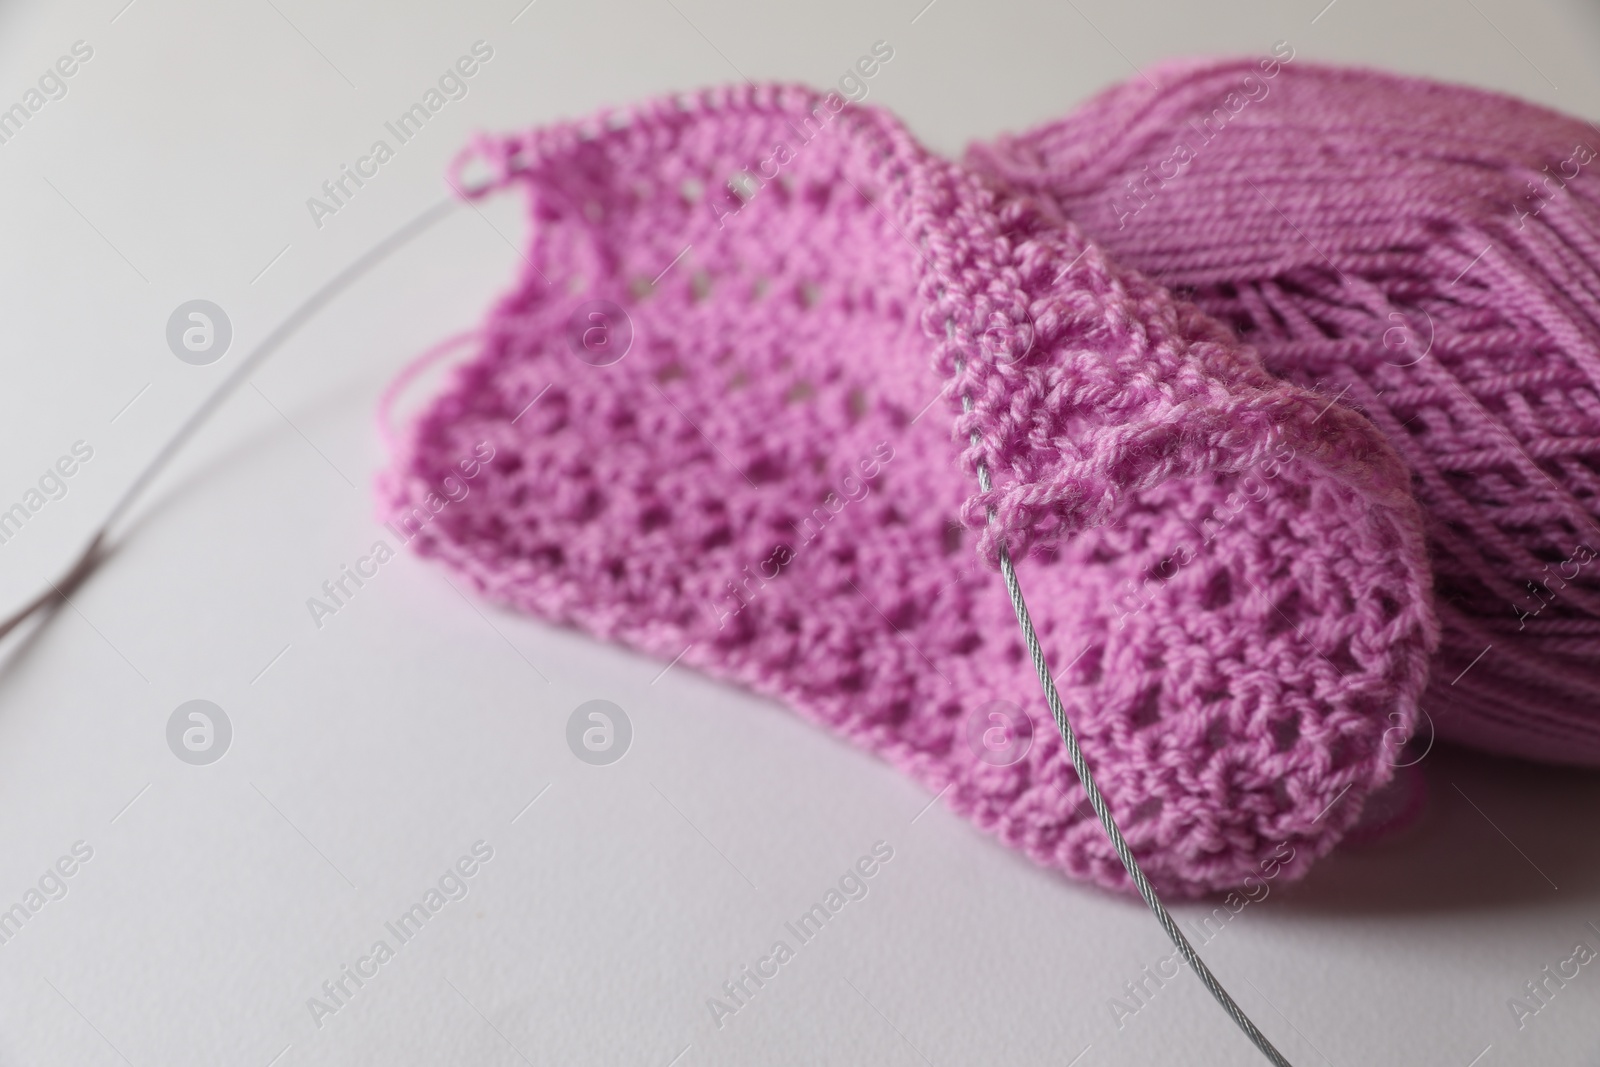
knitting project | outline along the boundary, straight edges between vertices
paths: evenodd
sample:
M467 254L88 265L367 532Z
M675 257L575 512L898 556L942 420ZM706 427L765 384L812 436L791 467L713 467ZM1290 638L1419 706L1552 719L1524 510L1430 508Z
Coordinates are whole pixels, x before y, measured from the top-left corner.
M411 543L497 602L683 663L773 697L904 770L958 812L1040 863L1111 888L1130 882L1086 803L1041 698L993 559L1002 543L1012 553L1086 757L1153 885L1180 896L1222 889L1271 867L1296 878L1359 818L1363 798L1391 778L1397 740L1410 734L1436 636L1419 516L1400 460L1361 414L1273 377L1223 326L1096 248L1050 203L1004 189L927 152L889 114L796 87L719 88L512 136L479 138L455 172L474 198L511 184L527 192L532 234L519 280L486 317L474 355L409 426L380 488L382 517L416 533ZM462 460L491 449L469 495L443 501ZM995 477L991 493L977 490L978 462Z
M1404 458L1424 512L1443 638L1423 705L1441 737L1539 760L1600 765L1600 302L1600 132L1594 125L1494 93L1385 74L1296 63L1280 51L1261 61L1186 61L1162 66L1102 94L1061 121L969 151L970 164L1051 201L1111 253L1196 302L1260 352L1269 370L1369 415Z

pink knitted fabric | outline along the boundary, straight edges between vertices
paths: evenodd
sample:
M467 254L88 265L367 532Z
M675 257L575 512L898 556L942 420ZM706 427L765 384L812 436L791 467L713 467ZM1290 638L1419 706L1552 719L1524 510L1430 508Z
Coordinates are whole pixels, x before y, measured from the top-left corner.
M1407 461L1425 517L1444 637L1423 706L1442 737L1541 760L1600 765L1600 318L1600 130L1591 124L1493 93L1372 72L1308 65L1282 50L1265 60L1171 63L1117 86L1056 123L970 151L972 165L1047 197L1118 258L1185 294L1259 350L1269 370L1369 415Z
M887 759L1007 844L1075 877L1123 889L1129 882L1083 797L1046 711L992 556L1001 539L1018 555L1025 591L1088 759L1154 885L1184 896L1235 885L1270 862L1296 878L1360 816L1363 797L1390 779L1393 731L1411 730L1435 637L1418 515L1399 460L1362 416L1274 378L1218 324L1141 276L1115 266L1047 203L1006 193L924 150L887 114L793 87L715 90L477 144L464 165L491 173L472 195L510 184L528 193L533 232L522 277L486 318L478 351L411 427L381 490L384 516L491 599L749 686ZM1026 708L1034 724L1025 756L1007 764L979 743L996 701ZM494 451L467 495L446 505L437 491L485 441ZM979 494L974 471L981 458L997 481Z

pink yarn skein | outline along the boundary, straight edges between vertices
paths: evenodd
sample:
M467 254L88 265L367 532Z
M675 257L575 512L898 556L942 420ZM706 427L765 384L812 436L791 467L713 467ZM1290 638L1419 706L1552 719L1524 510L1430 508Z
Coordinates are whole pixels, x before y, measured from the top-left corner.
M1423 705L1441 737L1539 760L1600 766L1600 229L1600 128L1496 93L1367 71L1308 65L1280 49L1267 60L1175 63L1112 88L1060 121L969 150L969 164L1052 201L1113 255L1193 300L1260 352L1269 370L1371 417L1406 461L1425 516L1443 638Z
M1297 878L1359 818L1363 799L1392 778L1393 739L1412 730L1436 637L1419 515L1400 459L1361 414L1275 377L1217 321L1101 253L1051 203L1001 188L926 151L887 113L795 88L737 86L476 144L467 162L491 172L474 196L508 184L527 192L533 233L520 279L487 316L474 355L409 428L381 488L383 516L490 599L754 688L893 763L975 823L1041 863L1110 888L1129 880L1087 805L1046 710L992 557L1002 541L1016 556L1041 639L1090 764L1153 884L1178 896L1231 887L1267 868ZM492 448L468 496L435 508L436 488ZM981 459L996 481L981 494L973 470Z

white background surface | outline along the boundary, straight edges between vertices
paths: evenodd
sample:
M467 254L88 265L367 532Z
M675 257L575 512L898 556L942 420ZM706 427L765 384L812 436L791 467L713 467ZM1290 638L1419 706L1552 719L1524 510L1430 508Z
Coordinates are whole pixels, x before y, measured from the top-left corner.
M1117 1028L1108 1001L1170 950L1144 910L1040 871L946 812L899 775L760 699L535 623L467 603L429 566L398 558L318 631L304 602L376 538L368 485L382 458L371 416L377 392L412 353L473 321L513 275L521 207L509 197L451 215L320 313L230 403L121 532L115 557L44 626L0 654L0 909L18 900L79 839L94 855L0 953L0 1064L682 1064L1244 1064L1258 1058L1188 974ZM41 589L184 415L305 296L442 194L441 167L473 128L516 128L666 91L746 77L830 84L879 38L896 50L870 91L938 150L1048 118L1152 60L1190 52L1261 53L1286 38L1301 57L1362 62L1505 89L1582 115L1600 115L1600 13L1576 0L1321 0L1227 5L1084 0L1060 5L963 1L757 5L707 0L507 0L439 5L102 0L0 7L0 106L8 106L80 38L95 55L1 152L0 507L9 506L77 439L95 448L69 489L0 550L0 606ZM1337 855L1240 914L1205 951L1223 981L1296 1064L1600 1064L1600 962L1589 966L1519 1031L1506 1002L1581 939L1600 949L1599 779L1437 749L1423 763L1434 797L1426 819L1401 840ZM304 203L479 38L495 57L336 217L315 228ZM495 849L469 888L320 1029L305 1004L480 838ZM870 887L719 1030L705 1004L880 839L895 850ZM613 699L633 717L634 747L613 767L584 766L563 741L567 714L590 698ZM228 357L208 368L183 365L165 347L167 314L196 296L224 306L236 332ZM192 768L166 748L167 716L196 696L225 707L236 735L220 763Z

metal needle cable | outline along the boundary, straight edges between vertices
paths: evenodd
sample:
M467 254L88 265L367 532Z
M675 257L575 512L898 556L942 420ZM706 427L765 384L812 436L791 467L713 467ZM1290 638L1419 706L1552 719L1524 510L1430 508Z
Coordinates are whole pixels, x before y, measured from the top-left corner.
M103 558L101 550L113 526L138 499L154 479L231 394L258 369L266 359L330 301L383 260L423 232L457 205L456 199L448 196L432 205L378 243L306 298L244 358L223 382L192 413L127 487L70 567L45 590L0 622L0 640L41 608L68 593L88 576Z
M1057 690L1026 605L1011 557L1003 544L998 547L999 566L1028 651L1044 691L1046 702L1067 750L1068 756L1092 807L1119 858L1138 891L1182 957L1220 1005L1258 1049L1276 1067L1292 1067L1224 989L1164 907L1138 863L1114 819L1087 766ZM991 477L985 462L977 460L977 478L984 493L991 491ZM972 412L972 398L964 393L961 398L963 413ZM969 438L975 448L981 445L981 436L975 429ZM954 337L954 324L946 323L947 337ZM964 369L964 359L956 359L957 375ZM994 511L990 508L985 521L993 523Z

